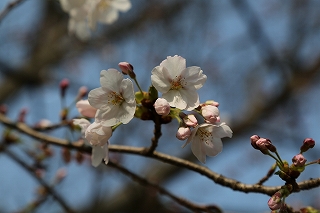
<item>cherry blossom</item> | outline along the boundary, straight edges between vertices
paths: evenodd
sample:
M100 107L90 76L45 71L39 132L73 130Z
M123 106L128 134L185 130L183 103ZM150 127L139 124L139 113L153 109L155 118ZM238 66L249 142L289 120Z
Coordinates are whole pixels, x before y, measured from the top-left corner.
M191 110L199 106L199 98L197 90L201 88L206 80L207 76L203 74L201 68L194 66L186 68L186 61L183 57L175 55L174 57L168 56L165 60L161 62L160 66L155 67L152 71L151 80L153 85L158 91L162 93L162 98L166 99L172 107L184 110Z
M86 40L90 38L90 30L88 24L87 18L89 10L89 8L86 0L60 0L61 6L64 11L69 13L70 17L68 25L68 29L70 34L75 34L78 38L82 40Z
M220 153L222 150L223 145L222 144L221 138L228 137L232 138L232 131L229 126L228 126L224 123L218 124L220 125L216 125L205 123L195 127L192 131L190 136L187 141L183 146L184 147L189 143L191 142L191 149L193 153L197 158L200 162L205 163L206 159L206 155L210 156L214 156Z
M134 116L136 105L135 97L134 93L133 84L130 79L123 79L123 75L119 71L115 69L110 69L106 70L102 70L100 74L100 81L101 87L94 89L89 92L88 98L90 105L95 108L99 109L96 114L96 119L100 120L103 126L112 126L119 123L127 124Z
M96 167L101 164L102 158L107 165L108 162L108 146L109 142L108 141L112 134L112 130L111 127L108 127L102 126L101 122L98 120L91 124L88 120L81 118L83 119L75 119L74 118L73 123L81 127L82 136L85 140L85 142L90 144L92 147L91 161L93 166Z
M106 24L111 24L117 20L119 15L119 11L123 12L127 12L131 7L131 4L129 0L89 0L88 2L90 6L90 10L88 18L89 22L89 25L91 29L95 29L97 21L98 22Z

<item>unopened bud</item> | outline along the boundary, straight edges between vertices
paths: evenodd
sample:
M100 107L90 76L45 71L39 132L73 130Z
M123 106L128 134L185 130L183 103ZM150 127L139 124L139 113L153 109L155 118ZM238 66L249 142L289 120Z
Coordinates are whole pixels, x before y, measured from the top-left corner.
M56 184L61 182L66 176L67 174L67 170L65 168L61 168L57 170L54 182L56 183Z
M219 111L219 110L216 106L210 105L206 105L201 108L201 113L202 115L205 119L207 123L209 123L213 124L217 122L220 122Z
M64 79L60 81L60 87L61 97L64 97L65 95L66 90L69 86L69 80L68 79Z
M271 210L277 210L281 208L283 204L281 190L277 191L268 201L268 205Z
M126 62L120 62L118 65L124 75L128 75L132 78L135 78L136 76L134 72L133 71L134 68L133 67L130 63Z
M219 106L219 103L213 100L208 100L203 104L201 104L201 106L208 105L214 106L217 107Z
M0 107L0 114L4 114L4 116L7 112L7 106L3 104L1 104Z
M179 128L176 134L176 138L180 140L184 140L188 138L189 138L190 134L191 136L191 132L190 128L186 127L179 127Z
M78 91L77 101L78 100L79 100L83 98L87 95L88 92L88 88L85 86L81 86Z
M183 118L184 123L188 126L190 127L194 127L198 125L198 122L195 116L191 114L188 115Z
M71 153L69 149L67 148L62 148L62 157L65 163L69 163L71 160Z
M261 138L257 135L254 135L250 137L252 147L256 149L260 149L259 148L256 144L256 142Z
M305 152L309 149L313 148L315 145L315 141L311 138L306 138L305 140L304 138L303 144L300 148L301 153Z
M77 163L81 164L82 163L84 159L84 155L79 151L77 151L75 157L75 158L77 162Z
M19 122L25 123L23 122L25 122L25 118L28 111L28 109L24 108L22 109L21 109L19 114L18 121Z
M295 155L292 159L293 164L298 167L300 167L304 166L307 160L306 160L302 154L299 154Z
M155 112L156 110L157 114L162 115L168 115L170 112L171 107L170 106L167 100L162 98L158 98L155 102L154 104Z

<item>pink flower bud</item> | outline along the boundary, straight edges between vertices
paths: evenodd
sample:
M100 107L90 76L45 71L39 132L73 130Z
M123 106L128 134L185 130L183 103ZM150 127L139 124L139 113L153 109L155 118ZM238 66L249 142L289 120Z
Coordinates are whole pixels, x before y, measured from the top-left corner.
M208 100L203 104L200 105L203 106L210 105L213 106L218 107L219 105L219 103L213 100Z
M24 109L21 109L19 114L18 121L19 122L25 123L23 122L25 122L25 118L28 111L28 109L26 108L22 108Z
M56 173L55 179L54 183L55 181L55 184L59 183L65 178L67 174L67 170L64 168L59 168Z
M306 138L305 140L304 138L303 144L300 149L301 153L304 152L305 152L309 149L314 147L315 145L315 141L311 138Z
M1 104L0 107L0 114L4 114L4 116L7 112L7 106L3 104Z
M254 147L252 148L259 149L257 145L256 146L256 142L261 138L257 135L254 135L250 137L251 143L251 145Z
M79 88L78 93L77 99L79 100L83 98L87 95L88 91L88 90L86 86L83 86Z
M302 154L299 154L295 155L292 159L293 164L298 167L300 167L304 166L307 160L306 160Z
M210 105L206 105L201 108L201 113L202 115L205 119L207 123L209 123L213 124L217 122L220 122L219 111L219 110L216 106Z
M197 120L195 116L191 114L188 115L183 118L184 123L188 126L190 127L194 127L198 125L198 124Z
M69 80L68 79L64 79L60 81L60 87L61 97L64 97L65 95L66 90L69 86Z
M271 141L269 139L263 138L257 138L260 137L255 135L251 137L251 143L254 148L259 150L264 154L268 154L268 151L275 152L276 152L276 147L272 145Z
M126 62L120 62L118 65L124 75L129 75L131 78L135 78L136 77L134 72L133 71L134 68L133 67L130 63Z
M167 100L162 98L158 98L154 104L154 107L157 113L157 114L162 115L168 115L170 112L170 106Z
M281 191L282 190L278 191L268 200L268 205L271 210L277 210L281 208L283 204L282 200L282 196Z
M180 140L184 140L188 138L191 134L191 132L190 128L186 127L179 127L179 128L176 134L176 138Z
M37 123L36 122L35 127L38 128L43 129L48 127L53 124L52 123L50 120L46 119L42 119Z
M81 100L76 103L76 106L80 114L87 117L92 118L95 116L97 109L93 107L89 104L88 100Z

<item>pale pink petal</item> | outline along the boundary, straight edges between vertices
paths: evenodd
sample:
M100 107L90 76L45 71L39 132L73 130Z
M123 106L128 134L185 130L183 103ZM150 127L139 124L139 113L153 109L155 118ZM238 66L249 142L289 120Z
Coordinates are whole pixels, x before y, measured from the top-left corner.
M199 98L197 91L192 89L188 90L184 89L179 90L179 91L181 95L181 99L185 101L186 101L186 106L183 107L185 108L182 108L176 107L180 109L185 109L189 111L190 111L199 106L200 103Z
M108 93L107 93L100 87L101 88L97 88L90 91L88 95L88 100L91 106L98 109L106 110L108 110L104 108L108 105Z

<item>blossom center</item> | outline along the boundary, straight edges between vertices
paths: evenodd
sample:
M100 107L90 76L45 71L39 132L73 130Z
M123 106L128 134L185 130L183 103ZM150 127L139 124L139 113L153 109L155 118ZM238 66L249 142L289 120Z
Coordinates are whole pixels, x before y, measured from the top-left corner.
M113 91L109 93L108 94L108 103L114 105L121 105L124 100L124 98L119 94Z
M186 86L187 82L186 84L185 78L184 78L179 75L180 76L174 76L176 77L172 80L171 81L171 89L174 90L178 90Z
M209 145L209 141L211 141L212 136L212 132L208 131L207 130L203 128L199 128L196 134L197 135L199 136L200 140L204 142L208 145Z
M99 8L99 10L103 11L110 7L110 0L102 0L97 4L97 8Z

